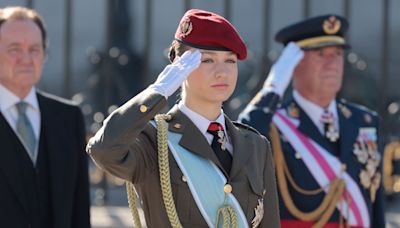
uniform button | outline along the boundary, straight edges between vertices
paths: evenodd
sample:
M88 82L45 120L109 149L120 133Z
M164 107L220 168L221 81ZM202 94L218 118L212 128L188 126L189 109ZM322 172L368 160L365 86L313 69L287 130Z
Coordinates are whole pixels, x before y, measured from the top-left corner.
M147 106L143 105L141 105L140 108L140 112L144 113L147 112L148 108Z
M174 125L174 128L179 129L181 128L181 124L177 123Z
M182 180L183 182L187 182L187 180L186 176L182 175Z
M226 184L224 187L224 192L227 193L231 193L232 191L232 186L230 184Z

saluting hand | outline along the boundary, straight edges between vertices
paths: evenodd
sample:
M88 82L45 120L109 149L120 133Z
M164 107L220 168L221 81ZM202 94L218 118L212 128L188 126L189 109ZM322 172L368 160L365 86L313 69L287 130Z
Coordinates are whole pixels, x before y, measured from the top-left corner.
M292 77L295 68L300 61L304 55L304 51L294 43L290 42L284 49L282 53L278 59L273 65L270 70L269 74L264 84L264 87L272 87L272 90L282 97Z
M155 83L149 86L159 93L167 98L173 94L181 85L183 81L185 81L192 71L197 68L200 64L201 60L201 54L199 50L195 50L194 52L186 51L181 57L177 57L173 63L166 66L162 72L159 75Z

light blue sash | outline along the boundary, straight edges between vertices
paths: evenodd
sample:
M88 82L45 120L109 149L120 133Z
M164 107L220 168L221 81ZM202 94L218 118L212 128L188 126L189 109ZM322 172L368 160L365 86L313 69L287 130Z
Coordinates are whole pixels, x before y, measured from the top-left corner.
M214 163L191 152L179 145L182 135L168 131L167 132L168 146L182 172L187 179L188 186L202 215L207 223L209 227L216 227L217 210L227 204L231 205L236 211L238 220L239 228L247 228L248 226L247 219L238 202L232 193L224 193L224 187L226 183L226 178L220 170ZM155 124L152 120L151 122L155 127Z

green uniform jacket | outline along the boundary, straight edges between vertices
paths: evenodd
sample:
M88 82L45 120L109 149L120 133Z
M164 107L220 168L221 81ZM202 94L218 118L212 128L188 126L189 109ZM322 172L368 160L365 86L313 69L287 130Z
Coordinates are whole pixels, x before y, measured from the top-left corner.
M157 153L156 129L149 122L167 103L164 97L147 89L130 100L111 114L104 122L103 126L89 142L87 146L87 151L98 165L114 175L134 183L137 190L142 200L144 213L148 227L171 227L165 210L160 187ZM234 123L226 117L226 124L228 133L233 145L233 161L229 181L233 188L232 192L239 202L250 224L255 215L255 210L259 199L264 198L264 217L259 227L279 227L279 215L276 184L271 150L268 141L258 133L245 125ZM208 227L199 210L193 198L183 175L170 152L169 156L171 180L173 195L179 218L183 226L192 228L201 227ZM217 166L222 167L207 140L192 122L175 106L170 111L172 118L169 122L169 130L182 134L180 145L193 152L214 162Z

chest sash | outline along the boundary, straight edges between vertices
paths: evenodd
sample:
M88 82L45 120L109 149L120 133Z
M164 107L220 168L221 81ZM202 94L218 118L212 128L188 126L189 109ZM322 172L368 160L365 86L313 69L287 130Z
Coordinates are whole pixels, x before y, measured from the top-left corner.
M296 152L300 153L302 159L308 169L312 175L326 193L329 189L329 185L331 181L337 178L342 178L345 182L345 190L343 194L344 196L342 200L340 200L336 206L342 215L348 220L350 225L353 226L370 227L370 218L365 200L357 184L348 173L342 170L342 162L313 140L302 133L297 128L297 124L288 116L284 110L278 110L273 117L273 121L280 131L287 139ZM349 197L351 202L348 204L345 199Z
M248 228L248 223L245 215L239 203L232 193L224 193L224 187L227 182L226 178L217 166L210 161L199 156L191 152L178 144L182 136L182 135L167 130L167 138L168 146L184 176L186 177L189 188L194 199L202 215L209 227L216 227L217 212L220 207L227 204L231 205L236 211L239 228ZM151 121L152 125L156 127L155 123Z

